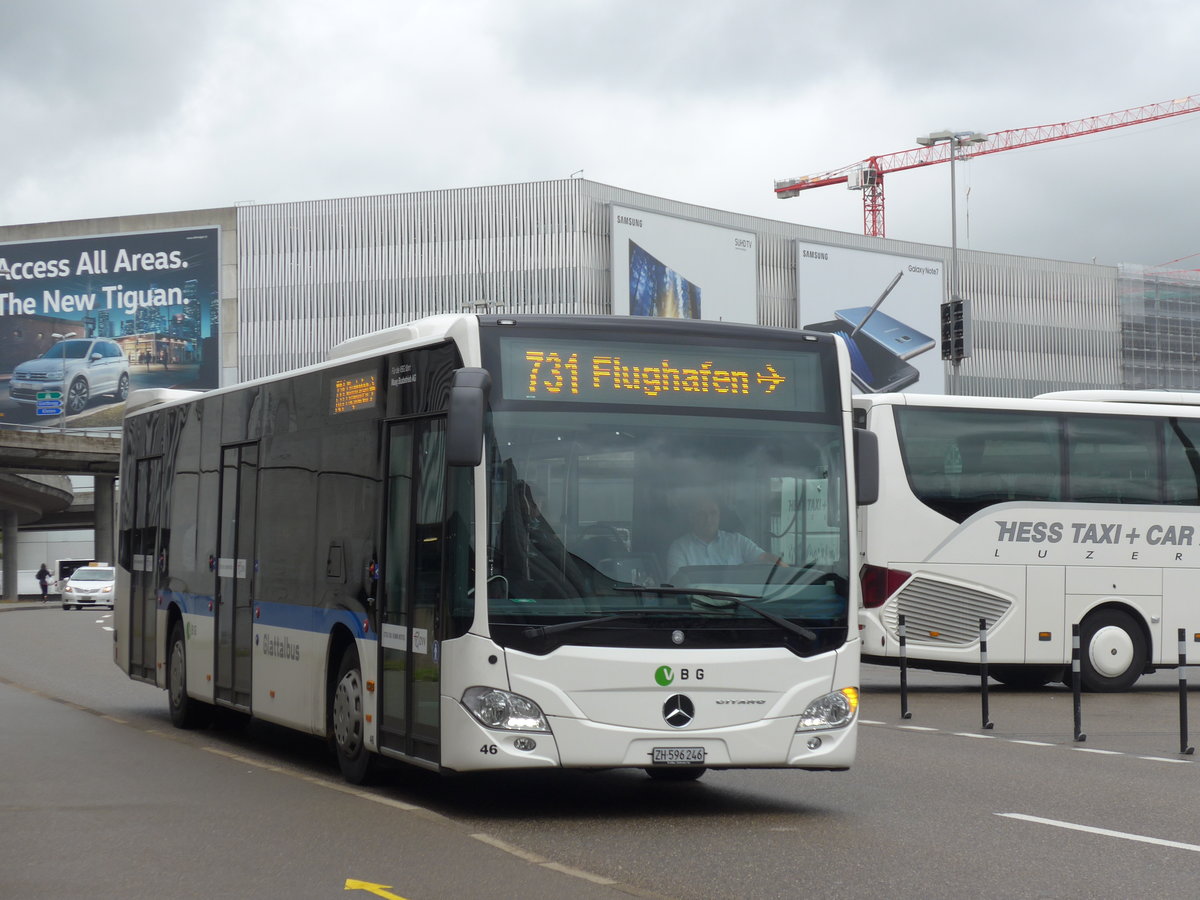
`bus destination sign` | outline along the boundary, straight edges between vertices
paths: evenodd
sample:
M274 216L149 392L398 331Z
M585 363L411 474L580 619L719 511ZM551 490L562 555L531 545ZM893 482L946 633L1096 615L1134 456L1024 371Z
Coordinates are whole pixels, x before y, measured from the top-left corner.
M701 407L731 407L766 410L812 411L820 405L820 354L776 349L755 350L639 343L623 343L595 341L503 338L501 342L504 397L510 399Z

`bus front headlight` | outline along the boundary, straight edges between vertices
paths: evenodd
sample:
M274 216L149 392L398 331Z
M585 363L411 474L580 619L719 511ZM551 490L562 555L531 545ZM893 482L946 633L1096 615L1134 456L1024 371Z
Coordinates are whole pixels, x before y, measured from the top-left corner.
M548 733L550 729L543 713L535 702L523 696L499 689L483 687L470 687L465 691L461 702L466 709L486 727L501 730Z
M859 704L859 692L857 688L849 687L822 696L809 705L800 716L796 731L801 732L832 729L845 726L853 720Z

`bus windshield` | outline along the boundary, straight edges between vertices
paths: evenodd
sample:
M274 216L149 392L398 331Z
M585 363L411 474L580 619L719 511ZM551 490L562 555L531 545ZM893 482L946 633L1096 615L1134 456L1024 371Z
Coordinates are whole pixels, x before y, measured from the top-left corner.
M565 643L604 646L668 647L685 640L688 646L786 646L803 657L838 647L847 639L848 575L844 450L840 421L804 421L661 413L657 411L598 412L563 407L494 412L489 505L489 608L492 637L502 644L539 654Z

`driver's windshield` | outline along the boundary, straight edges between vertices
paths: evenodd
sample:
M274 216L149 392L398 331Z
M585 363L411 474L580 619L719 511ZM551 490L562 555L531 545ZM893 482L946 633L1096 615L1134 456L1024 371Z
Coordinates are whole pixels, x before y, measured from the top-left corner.
M113 568L107 567L83 567L76 570L70 577L71 581L88 582L106 582L113 581L115 577Z
M64 340L52 346L41 357L45 359L84 359L91 344L90 340Z
M841 424L764 419L662 414L654 411L620 413L567 410L495 411L489 512L489 607L492 636L502 644L544 653L563 643L615 646L669 646L681 633L689 646L786 646L804 656L839 646L846 639L848 570ZM801 629L783 629L773 618L797 623Z

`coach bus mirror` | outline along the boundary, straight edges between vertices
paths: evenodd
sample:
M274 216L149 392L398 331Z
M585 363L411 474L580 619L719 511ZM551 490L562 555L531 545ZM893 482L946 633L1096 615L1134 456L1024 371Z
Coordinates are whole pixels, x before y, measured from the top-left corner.
M853 434L856 486L856 504L861 505L868 505L877 502L879 491L879 460L878 443L876 434L860 428L853 428Z
M485 369L466 367L455 370L449 398L447 426L446 453L447 464L451 466L475 467L481 463L485 412L491 383L490 375Z

